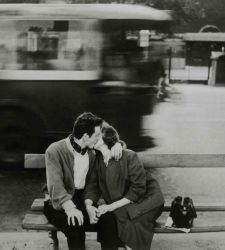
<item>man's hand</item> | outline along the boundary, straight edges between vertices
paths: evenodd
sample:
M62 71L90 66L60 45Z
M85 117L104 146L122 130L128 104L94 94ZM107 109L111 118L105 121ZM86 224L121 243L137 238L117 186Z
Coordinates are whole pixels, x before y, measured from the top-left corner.
M72 225L75 226L75 218L77 219L79 226L83 225L84 220L83 215L83 213L79 210L76 208L71 208L73 209L66 210L65 213L67 214L68 220L68 225Z
M91 205L87 205L86 208L87 212L89 216L90 224L96 224L98 221L97 212L97 208Z
M111 148L111 154L114 159L115 157L115 160L119 160L122 156L122 149L123 149L121 144L118 142Z

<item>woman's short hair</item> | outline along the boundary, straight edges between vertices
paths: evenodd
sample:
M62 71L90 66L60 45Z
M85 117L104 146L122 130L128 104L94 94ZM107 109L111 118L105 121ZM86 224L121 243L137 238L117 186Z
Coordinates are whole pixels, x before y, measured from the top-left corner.
M111 126L107 126L102 128L102 138L104 142L108 147L110 150L115 144L115 143L119 141L120 140L119 135L115 128Z

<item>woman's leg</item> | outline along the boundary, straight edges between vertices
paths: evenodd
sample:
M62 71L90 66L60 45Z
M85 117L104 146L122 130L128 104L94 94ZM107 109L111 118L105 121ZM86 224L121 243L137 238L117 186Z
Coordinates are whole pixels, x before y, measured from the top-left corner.
M108 212L100 217L98 224L98 240L101 244L101 246L102 250L116 250L119 248L117 247L123 246L123 244L119 238L118 235L117 224L115 216L112 212Z
M149 212L149 219L148 217L149 224L149 228L153 229L152 230L152 233L149 237L150 243L150 248L147 249L150 249L151 248L151 244L153 239L154 233L154 227L157 219L162 213L164 206L164 205L157 207L153 209Z

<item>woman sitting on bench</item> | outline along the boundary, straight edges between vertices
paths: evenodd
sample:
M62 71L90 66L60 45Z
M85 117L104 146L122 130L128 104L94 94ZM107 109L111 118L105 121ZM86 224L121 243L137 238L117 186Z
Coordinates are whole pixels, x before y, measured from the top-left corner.
M110 148L119 140L119 136L116 130L112 126L102 129L103 141L98 143L100 147L105 142L105 152L97 152L94 172L92 174L90 181L87 185L85 193L85 202L91 223L98 223L98 239L101 243L102 249L113 250L125 245L126 249L139 250L149 250L152 243L154 222L162 212L164 201L160 188L157 182L151 177L149 172L145 170L138 158L136 153L128 149L124 149L121 159L117 161L112 158L108 159L105 157L109 155ZM101 194L106 204L100 205L97 212L96 217L91 211L94 203L98 201Z

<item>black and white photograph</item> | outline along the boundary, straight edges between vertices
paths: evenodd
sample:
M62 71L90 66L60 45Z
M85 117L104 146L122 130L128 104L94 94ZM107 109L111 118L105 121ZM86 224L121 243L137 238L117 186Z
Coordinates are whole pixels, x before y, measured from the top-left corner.
M225 250L225 245L225 20L225 1L221 0L0 0L0 250Z

